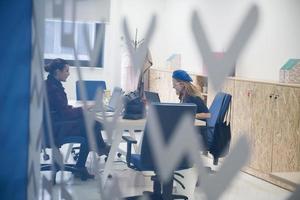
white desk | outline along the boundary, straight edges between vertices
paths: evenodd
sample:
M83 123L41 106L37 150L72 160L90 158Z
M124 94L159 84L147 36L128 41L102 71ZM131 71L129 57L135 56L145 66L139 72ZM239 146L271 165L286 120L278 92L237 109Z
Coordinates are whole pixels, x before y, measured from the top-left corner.
M131 137L135 138L134 131L135 130L144 130L145 125L146 123L146 119L132 120L124 119L120 116L117 121L117 125L116 125L113 137L114 138L112 142L110 151L104 168L103 175L103 183L105 183L109 174L111 173L113 165L113 162L118 149L119 144L121 143L123 132L124 130L128 130ZM206 123L204 121L198 120L196 118L195 122L195 126L204 126ZM78 101L73 101L68 103L76 107L82 105L82 102ZM96 120L102 123L103 123L103 118L101 114L96 114ZM138 152L139 148L137 145L134 145L135 151ZM107 120L112 120L112 117L107 117ZM94 103L92 102L88 101L90 102L86 102L90 105Z
M117 125L115 129L114 135L114 139L111 146L111 148L104 168L103 177L104 184L106 181L108 176L112 170L113 164L114 159L118 149L119 144L121 143L123 131L128 130L131 137L135 138L134 131L135 130L144 130L145 125L146 123L146 119L132 120L124 119L121 117L117 120ZM206 124L204 121L198 120L196 118L195 122L195 126L202 126ZM96 115L96 120L103 123L103 119L101 115ZM139 147L137 146L133 146L135 147L135 151L137 152L139 151Z
M73 106L74 107L79 107L83 106L83 101L77 100L71 99L73 100L68 100L68 104ZM91 100L87 101L86 100L87 105L95 105L95 101Z
M114 133L110 151L104 168L103 175L103 179L104 183L105 183L109 174L111 173L113 165L113 162L118 149L119 144L121 143L123 132L124 130L128 130L131 137L135 138L134 131L135 130L144 130L146 119L132 120L123 119L120 117L117 122ZM96 115L96 120L100 122L104 122L102 116L98 115ZM136 153L138 150L138 146L134 146ZM107 120L111 120L111 117L108 117Z

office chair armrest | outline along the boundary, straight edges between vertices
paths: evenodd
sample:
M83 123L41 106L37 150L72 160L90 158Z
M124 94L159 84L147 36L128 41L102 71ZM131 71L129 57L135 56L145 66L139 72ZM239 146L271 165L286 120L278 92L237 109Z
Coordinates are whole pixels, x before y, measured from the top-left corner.
M136 140L129 136L122 136L122 139L126 141L128 143L133 144L137 144L137 140Z
M185 189L185 187L182 182L178 180L178 179L174 177L173 179L184 189Z
M182 174L178 172L174 172L174 177L173 178L184 190L185 188L184 184L175 177L175 175L176 175L184 179L184 175L182 175Z
M126 161L127 165L129 168L133 168L133 165L132 167L130 160L131 162L131 157L132 151L131 153L132 145L133 144L137 144L137 140L136 140L129 136L122 136L122 139L126 141L127 143Z
M176 175L182 178L184 178L184 175L181 174L177 172L174 172L174 175Z

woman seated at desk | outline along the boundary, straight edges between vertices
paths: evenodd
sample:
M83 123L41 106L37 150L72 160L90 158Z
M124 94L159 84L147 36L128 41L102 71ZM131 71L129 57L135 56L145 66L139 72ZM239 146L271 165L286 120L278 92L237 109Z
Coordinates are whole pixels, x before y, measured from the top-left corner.
M175 89L181 103L191 103L196 104L197 108L195 118L200 120L207 121L205 120L211 117L211 115L208 109L203 100L200 92L197 88L196 86L191 83L193 81L186 71L182 70L175 70L172 75L172 81L174 90ZM207 134L205 128L198 126L197 129L201 135L202 136L203 144L207 150L208 146L208 139Z
M46 87L50 111L53 124L56 122L60 123L66 121L78 121L78 123L67 123L63 125L63 130L61 134L64 136L79 136L83 137L87 139L87 131L85 125L82 106L75 108L69 105L68 104L67 96L64 90L64 88L61 82L65 82L69 75L69 66L67 62L63 59L57 58L45 66L45 71L49 73L46 82ZM106 144L103 140L101 133L102 126L99 122L95 122L93 134L96 139L97 151L98 155L109 154L110 146ZM85 168L85 164L89 151L89 147L86 147L81 144L79 155L76 165L82 172L79 176L83 175L87 178L94 178L94 175L89 174ZM54 139L58 137L54 132Z
M210 118L210 114L208 109L203 100L200 92L195 85L191 84L192 80L191 78L186 71L182 70L175 70L172 75L172 79L173 87L176 91L176 93L179 97L180 102L183 103L192 103L196 104L197 108L196 115L196 119L205 120L208 118Z

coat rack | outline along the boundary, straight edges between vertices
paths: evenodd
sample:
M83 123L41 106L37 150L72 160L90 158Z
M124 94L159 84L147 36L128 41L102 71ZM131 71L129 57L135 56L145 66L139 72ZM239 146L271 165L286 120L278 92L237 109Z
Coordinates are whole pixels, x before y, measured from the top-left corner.
M138 33L138 29L136 27L135 38L133 42L135 50L136 48L137 50L138 44L139 46L142 42L143 44L144 39L141 39L139 42L137 38Z
M144 65L147 63L144 63L143 69L141 71L139 77L138 85L137 86L137 90L139 94L140 97L143 97L144 95L144 74L149 70L153 63L152 64L152 59L149 60L148 55L150 53L148 48L148 51L146 55L145 62L148 62L149 64L148 66ZM135 50L140 44L144 42L144 39L140 39L142 40L138 41L138 36L137 38L138 33L138 29L136 28L135 38L133 42Z

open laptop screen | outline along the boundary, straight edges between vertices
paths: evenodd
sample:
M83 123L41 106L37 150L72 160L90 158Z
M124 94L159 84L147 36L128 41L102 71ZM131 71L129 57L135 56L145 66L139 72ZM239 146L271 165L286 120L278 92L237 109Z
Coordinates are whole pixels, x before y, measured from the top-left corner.
M160 101L159 94L155 92L146 91L144 92L145 94L146 100L150 103L160 103Z
M117 107L119 97L123 94L123 92L121 88L117 87L115 87L113 91L112 95L107 106L106 110L109 111L115 111L115 110Z

